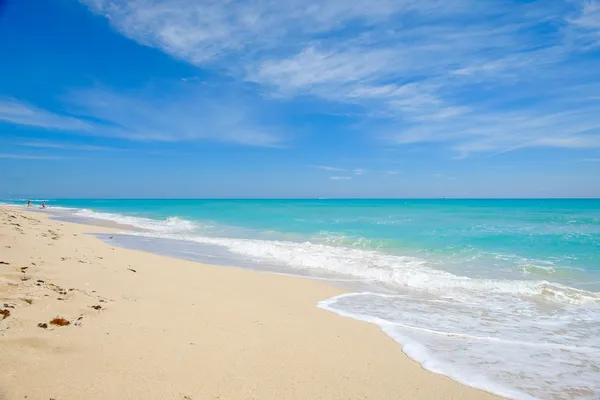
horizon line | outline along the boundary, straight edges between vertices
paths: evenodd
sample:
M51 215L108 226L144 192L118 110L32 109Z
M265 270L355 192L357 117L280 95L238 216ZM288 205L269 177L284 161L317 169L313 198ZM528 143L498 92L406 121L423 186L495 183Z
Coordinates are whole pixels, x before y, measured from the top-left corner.
M0 201L25 201L33 199L32 201L47 201L70 200L600 200L600 197L569 197L565 196L557 197L458 197L448 196L444 197L440 196L430 197L312 197L314 196L306 197L57 197L33 196L18 196L18 198L0 198Z

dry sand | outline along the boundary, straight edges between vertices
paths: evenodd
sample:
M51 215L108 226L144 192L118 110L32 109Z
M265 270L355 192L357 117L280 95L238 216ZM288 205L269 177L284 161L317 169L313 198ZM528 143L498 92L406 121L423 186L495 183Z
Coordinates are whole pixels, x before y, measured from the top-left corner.
M81 225L50 220L46 215L9 207L0 207L0 310L8 310L11 314L0 322L0 399L78 399L307 399L493 399L492 395L459 384L445 377L428 372L403 354L400 347L374 325L342 317L317 308L315 303L342 292L322 282L306 279L194 263L111 246L85 233L112 232L110 228ZM60 316L71 323L67 326L51 326L48 321Z

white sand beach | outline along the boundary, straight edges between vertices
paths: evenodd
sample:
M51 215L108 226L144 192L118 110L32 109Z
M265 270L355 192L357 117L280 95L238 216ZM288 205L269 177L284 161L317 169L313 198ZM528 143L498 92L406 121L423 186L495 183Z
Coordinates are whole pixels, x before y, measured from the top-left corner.
M490 399L496 397L424 370L403 353L401 347L374 325L339 316L316 307L318 301L340 294L341 290L320 281L189 262L112 246L88 234L117 232L114 228L97 227L51 220L48 216L13 207L0 207L0 307L6 317L0 316L0 399L78 400L83 399L312 399ZM56 317L65 319L70 325L57 327L49 322Z

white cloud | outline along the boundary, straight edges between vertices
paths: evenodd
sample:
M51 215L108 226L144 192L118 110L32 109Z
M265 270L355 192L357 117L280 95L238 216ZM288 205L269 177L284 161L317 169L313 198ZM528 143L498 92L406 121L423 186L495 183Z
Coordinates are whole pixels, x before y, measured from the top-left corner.
M107 89L96 88L92 89L72 91L66 98L65 104L74 115L84 116L78 118L65 114L56 113L13 99L0 99L0 121L58 131L65 131L89 135L113 137L139 141L186 141L209 140L252 146L274 147L283 145L283 138L275 130L257 122L251 107L238 101L234 98L209 98L198 96L194 93L181 93L176 96L157 95L144 93L132 94L117 93ZM37 147L48 147L57 145L38 143ZM36 146L30 142L29 146Z
M266 60L257 65L255 70L250 70L247 79L256 82L274 86L285 92L292 92L298 90L309 90L318 89L318 85L344 85L350 82L358 82L380 73L383 68L390 65L394 58L394 53L386 50L371 50L364 54L355 53L351 51L339 52L324 52L309 46L290 58L285 59Z
M419 3L411 0L357 0L350 2L339 0L318 1L314 0L258 0L246 2L237 2L213 0L82 0L92 11L106 16L114 27L125 35L145 45L156 47L178 58L200 65L233 55L252 53L300 44L311 37L345 27L346 23L356 21L369 26L386 20L396 12L416 10L424 5L438 2L426 0Z
M75 131L84 132L92 130L93 125L81 119L71 116L58 114L42 109L30 104L11 98L0 98L0 121L52 130Z
M68 157L48 156L27 155L23 154L4 154L0 153L0 158L3 159L13 159L34 160L58 160L65 159Z
M354 175L362 175L366 173L367 171L363 169L355 169L352 171Z
M572 101L593 93L585 85L600 79L598 61L580 56L600 41L600 0L541 2L503 2L414 0L280 0L229 1L207 0L82 0L93 11L107 17L113 26L127 37L203 68L218 71L236 80L260 85L262 93L284 100L302 96L310 96L352 108L352 112L338 114L360 119L360 127L371 136L384 136L398 145L432 142L457 150L463 157L475 152L497 152L529 147L590 148L599 146L595 128L600 122L598 97L585 104ZM176 123L153 113L165 106L173 116L180 114L166 103L151 103L136 98L135 104L150 111L140 110L136 117L148 118L147 123L133 122L133 118L112 110L108 114L95 105L92 114L128 127L127 135L161 140L202 136L191 127L195 119L188 116ZM221 139L247 144L278 145L278 135L256 128L259 124L240 122L224 130L238 133ZM242 111L240 121L248 122L250 113Z
M335 171L339 172L344 171L344 169L336 167L320 165L310 165L309 167L317 169L319 169L327 171Z
M349 176L332 176L328 179L333 180L350 180L353 178Z
M578 34L583 35L584 39L589 39L592 46L600 45L600 1L596 0L585 0L580 2L581 6L578 15L568 21L579 30Z
M528 111L518 111L499 113L483 113L447 119L442 123L431 121L426 124L415 126L389 137L401 144L408 144L432 142L451 143L451 148L456 149L463 158L472 153L484 151L491 152L503 152L526 148L539 147L548 147L572 149L600 148L600 120L596 109L587 107L578 106L576 110L570 111L548 111L544 113L535 113Z
M209 98L193 90L189 93L181 92L173 96L142 92L131 94L117 93L107 89L97 88L96 89L76 91L69 96L68 101L78 112L106 122L110 127L105 130L111 135L132 140L157 141L182 141L211 140L253 146L273 147L282 145L282 137L277 134L273 128L267 128L257 122L251 105L243 103L234 97L225 96Z
M44 142L37 141L33 142L22 142L18 143L19 146L39 148L54 149L74 150L89 151L103 151L116 150L113 148L101 146L87 145L77 145L62 143L48 142Z

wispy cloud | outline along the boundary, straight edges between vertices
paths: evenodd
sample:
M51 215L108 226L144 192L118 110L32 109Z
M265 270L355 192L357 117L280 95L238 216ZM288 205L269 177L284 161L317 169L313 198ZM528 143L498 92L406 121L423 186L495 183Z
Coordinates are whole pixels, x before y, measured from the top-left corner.
M435 173L431 176L437 179L455 180L456 180L456 177L452 176L448 176L443 174L437 173Z
M93 130L93 125L81 119L71 116L58 114L12 98L0 98L0 121L21 125L30 126L52 130L71 131L87 132Z
M355 175L364 175L367 171L363 169L355 169L351 172Z
M108 147L103 146L85 145L77 145L64 143L46 142L34 141L36 142L24 142L16 143L20 146L38 148L67 150L88 151L111 151L116 149Z
M145 45L156 47L174 56L199 65L203 65L225 58L242 54L250 56L258 52L268 52L290 46L297 48L313 38L344 27L348 22L356 22L369 27L388 20L389 16L402 11L406 12L424 7L428 8L438 1L428 0L417 2L409 0L357 0L350 2L339 0L318 1L290 0L275 1L259 0L248 2L229 2L205 0L82 0L92 11L106 16L114 27L125 35Z
M331 166L319 165L311 165L308 167L313 168L328 171L335 171L339 172L344 171L344 169L336 167Z
M350 180L353 178L349 176L332 176L328 179L333 180Z
M97 88L72 92L67 99L74 109L84 114L105 122L109 125L106 131L115 136L132 140L153 141L180 141L211 140L251 146L272 147L283 145L283 137L279 135L276 128L269 128L257 121L251 105L246 102L242 102L234 96L222 96L212 98L199 94L200 88L193 87L187 91L181 91L171 95L158 95L150 91L131 94L118 93L104 88Z
M428 142L454 149L463 157L476 152L496 152L531 147L550 147L572 149L598 147L599 139L595 128L600 122L597 111L600 101L586 84L599 80L600 62L589 53L600 40L600 1L583 0L483 2L474 0L443 2L435 0L359 0L350 2L339 0L262 0L231 2L184 0L81 0L94 12L106 16L115 29L144 45L151 46L195 65L223 73L240 81L260 85L264 94L284 101L301 96L309 96L361 110L360 126L371 135L385 138L399 145ZM248 142L272 143L272 135L250 129ZM134 137L143 127L144 135L163 136L165 130L158 130L152 125L128 130ZM585 105L577 100L588 98Z
M569 20L572 25L579 29L578 32L585 39L589 40L589 45L594 46L600 45L600 1L596 0L585 0L581 2L580 10L577 16Z
M274 147L283 145L283 138L276 129L257 122L251 107L232 98L209 99L205 96L196 96L197 92L182 92L175 96L159 96L144 93L132 94L119 93L103 88L81 90L72 90L64 99L64 106L71 111L71 115L56 113L13 99L0 99L0 121L58 131L64 131L88 135L112 137L138 141L186 141L209 140L251 146ZM56 144L30 144L30 146L58 148ZM94 150L90 146L86 150Z
M68 158L69 157L51 156L40 156L36 155L16 154L4 154L0 153L0 158L3 159L12 159L33 160L60 160Z
M575 109L567 111L554 110L538 111L521 110L498 112L482 112L478 115L472 115L447 119L444 123L434 122L408 128L400 132L391 134L390 138L402 144L425 143L447 143L459 153L459 157L465 157L472 153L484 151L489 152L503 152L526 148L537 147L574 149L600 148L600 121L595 108L581 104Z

